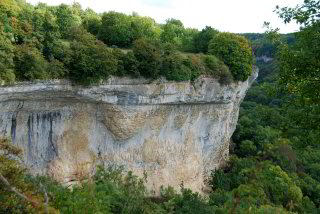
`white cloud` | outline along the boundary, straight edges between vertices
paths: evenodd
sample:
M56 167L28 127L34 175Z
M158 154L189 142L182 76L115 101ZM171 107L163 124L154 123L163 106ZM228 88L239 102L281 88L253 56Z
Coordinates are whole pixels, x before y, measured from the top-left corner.
M295 5L303 2L303 0L218 0L132 0L77 0L84 8L89 7L98 12L108 11L112 10L125 13L130 14L134 11L144 16L149 16L153 18L158 22L162 23L168 18L176 18L181 20L186 27L192 27L201 29L207 25L211 26L221 31L226 31L238 33L249 32L261 32L265 31L262 27L264 21L270 21L273 26L280 28L282 33L292 32L298 30L298 26L294 23L285 26L273 11L276 5L285 6L295 6ZM61 3L72 4L73 0L41 0L41 2L45 2L51 5L57 5ZM34 5L40 0L26 0Z

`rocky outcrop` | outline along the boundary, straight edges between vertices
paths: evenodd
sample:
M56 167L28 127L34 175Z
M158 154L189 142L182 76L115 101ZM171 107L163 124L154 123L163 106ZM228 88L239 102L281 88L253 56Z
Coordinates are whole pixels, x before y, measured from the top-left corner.
M222 86L214 79L202 77L193 82L168 82L159 80L150 82L142 79L110 78L107 82L99 86L85 87L74 86L66 81L50 81L31 83L20 83L12 86L0 87L0 136L11 138L13 143L23 149L25 163L33 173L48 174L62 182L68 182L78 179L82 176L92 172L97 164L121 166L139 176L147 175L147 185L151 191L157 192L162 184L177 187L183 182L184 186L200 192L204 186L204 182L211 171L224 163L228 155L229 140L235 129L238 116L239 106L249 86L256 76L257 70L253 75L249 80Z

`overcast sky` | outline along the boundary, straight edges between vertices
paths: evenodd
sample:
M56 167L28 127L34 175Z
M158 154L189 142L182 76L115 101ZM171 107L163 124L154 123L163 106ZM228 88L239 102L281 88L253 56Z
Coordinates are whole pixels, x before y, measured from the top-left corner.
M119 12L130 14L134 11L140 15L153 17L157 22L162 23L168 18L174 18L179 19L184 23L185 27L189 27L201 29L207 25L211 26L221 31L225 31L237 33L252 32L264 32L262 26L264 21L270 21L273 27L279 27L282 33L297 31L299 27L294 23L285 26L273 11L276 5L285 6L294 6L304 1L302 0L76 0L81 4L83 8L89 7L98 13L113 10ZM42 2L52 5L57 5L61 3L72 4L73 0L40 0ZM26 1L35 4L39 2L39 0L28 0Z

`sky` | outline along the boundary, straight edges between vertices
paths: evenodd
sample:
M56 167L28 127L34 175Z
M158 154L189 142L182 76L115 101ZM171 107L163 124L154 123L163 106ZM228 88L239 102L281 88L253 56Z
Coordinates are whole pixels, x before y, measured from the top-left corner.
M122 12L128 14L135 12L142 16L149 16L155 19L159 23L164 23L166 19L171 18L179 19L183 22L185 27L197 28L200 30L207 25L222 31L237 33L247 33L249 32L262 33L266 30L262 27L265 20L270 22L272 27L279 27L281 33L286 33L298 31L299 26L294 23L285 25L281 19L273 11L278 4L280 7L287 6L295 6L302 3L304 0L76 0L81 4L84 9L88 7L99 13L107 11L113 11ZM40 0L42 2L52 5L57 5L61 3L72 4L75 0ZM27 0L28 3L37 4L39 0Z

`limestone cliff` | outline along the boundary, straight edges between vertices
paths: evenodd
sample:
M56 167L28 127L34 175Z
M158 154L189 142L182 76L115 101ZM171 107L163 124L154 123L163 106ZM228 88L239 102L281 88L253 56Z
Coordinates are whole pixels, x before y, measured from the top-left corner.
M29 166L33 173L48 174L62 182L69 182L81 175L93 172L95 164L123 166L127 170L131 170L136 174L142 176L146 171L148 178L147 186L150 190L157 191L161 185L170 185L176 187L183 182L185 186L200 192L204 186L204 181L211 171L224 163L228 155L229 140L235 129L238 116L239 106L248 88L257 75L255 70L253 75L249 80L225 86L220 85L217 80L203 77L198 79L194 82L182 82L150 81L141 79L111 78L103 85L88 87L72 86L68 81L51 81L32 83L20 83L12 86L0 87L0 131L1 137L10 137L13 143L23 149L25 164Z

